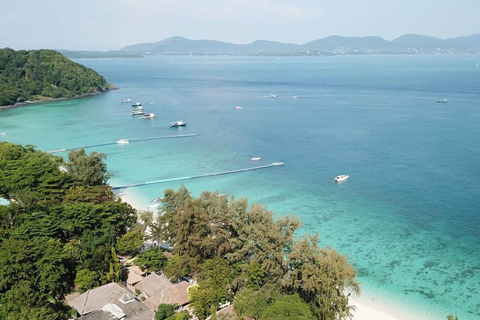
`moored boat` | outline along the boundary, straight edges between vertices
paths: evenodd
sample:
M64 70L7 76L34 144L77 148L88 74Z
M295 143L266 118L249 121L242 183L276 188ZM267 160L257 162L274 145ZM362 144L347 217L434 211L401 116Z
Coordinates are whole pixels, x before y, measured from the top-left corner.
M132 104L132 107L138 107L142 105L140 102L135 102L137 103Z
M336 182L346 181L349 177L349 175L339 175L335 177L334 180Z
M154 113L151 113L147 114L141 117L143 119L150 119L155 118L155 114Z
M126 99L120 100L120 103L127 103L132 101L132 100L128 98L129 99Z
M186 126L186 123L180 120L181 121L172 122L168 125L171 127L177 127Z
M143 115L146 113L142 110L135 110L131 112L131 115Z

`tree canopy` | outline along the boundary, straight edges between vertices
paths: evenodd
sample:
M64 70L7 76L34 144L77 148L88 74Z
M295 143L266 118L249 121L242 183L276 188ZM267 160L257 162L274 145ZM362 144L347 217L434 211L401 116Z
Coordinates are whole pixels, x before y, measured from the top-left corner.
M58 52L53 50L33 50L27 51L23 50L17 51L8 48L0 49L0 106L13 105L18 102L23 102L29 100L40 100L50 98L69 98L81 95L95 93L107 90L113 88L103 77L93 70L70 60Z
M204 192L198 197L192 197L186 188L182 187L178 190L165 190L160 211L162 213L157 220L147 219L160 238L170 242L173 247L173 258L165 265L164 273L175 280L186 275L197 278L198 282L189 292L197 318L204 319L218 309L221 304L234 298L234 305L240 315L253 317L257 319L273 319L275 313L281 314L284 319L312 319L326 320L347 319L351 314L352 308L349 304L348 293L359 294L360 288L356 278L357 272L349 262L348 258L329 248L320 248L317 236L305 236L297 239L294 234L301 224L296 217L289 216L274 218L273 213L265 207L258 204L249 205L246 199L235 199L209 192ZM289 303L296 307L288 310Z
M114 249L118 241L136 221L136 211L128 204L115 199L110 187L100 182L105 180L85 180L80 184L76 181L75 176L59 169L73 167L81 177L85 174L84 169L92 176L103 176L107 174L105 164L98 158L96 169L92 171L87 171L88 166L77 166L52 155L36 150L32 147L24 147L5 142L0 142L0 196L10 200L10 205L0 205L0 319L68 319L70 312L59 301L77 285L83 291L110 282L120 280L120 265ZM88 158L92 157L81 153Z

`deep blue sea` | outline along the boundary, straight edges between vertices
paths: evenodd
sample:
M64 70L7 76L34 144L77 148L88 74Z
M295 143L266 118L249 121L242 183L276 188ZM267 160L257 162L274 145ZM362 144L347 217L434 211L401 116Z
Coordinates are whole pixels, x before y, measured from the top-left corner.
M165 188L178 188L182 183L197 196L202 190L214 190L264 204L278 215L295 214L304 222L300 233L319 233L321 243L348 255L358 270L364 297L412 311L428 319L445 319L448 313L457 314L461 320L477 320L480 316L480 55L427 55L420 56L250 57L227 57L165 56L140 59L84 59L76 61L97 71L121 89L96 96L73 100L44 103L0 111L0 139L22 144L32 144L43 151L112 142L124 138L133 139L180 134L199 134L192 138L157 140L87 149L107 154L108 170L115 175L109 183L117 185L219 172L253 166L252 157L261 157L260 165L282 160L286 166L222 176L145 186L122 190L146 208L152 199L162 195ZM130 115L131 103L119 103L126 98L141 102L147 112L154 112L157 118L145 120ZM333 183L333 177L346 173L351 177L346 183ZM187 127L169 128L169 122L178 120L187 121ZM440 99L448 99L448 103L436 103Z

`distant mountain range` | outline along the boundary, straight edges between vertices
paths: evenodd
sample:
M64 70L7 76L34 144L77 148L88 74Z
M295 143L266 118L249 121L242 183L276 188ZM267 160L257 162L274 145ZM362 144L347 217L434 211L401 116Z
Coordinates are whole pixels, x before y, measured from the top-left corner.
M354 37L332 36L322 39L312 41L302 45L261 40L246 44L236 44L212 40L192 40L181 37L173 37L154 43L143 43L127 46L119 50L119 52L141 55L155 54L166 55L185 55L189 54L196 55L301 55L346 54L384 54L403 53L407 54L424 53L480 53L480 34L476 34L466 37L444 39L414 34L406 34L389 42L381 37Z

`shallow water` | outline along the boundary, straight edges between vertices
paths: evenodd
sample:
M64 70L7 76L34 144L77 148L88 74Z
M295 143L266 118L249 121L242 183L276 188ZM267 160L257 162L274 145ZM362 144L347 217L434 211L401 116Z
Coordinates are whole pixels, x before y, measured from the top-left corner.
M197 133L197 137L149 141L100 147L86 150L106 153L109 171L114 174L111 185L127 184L246 168L258 164L251 161L251 157L263 157L258 166L280 160L285 166L231 175L153 185L123 190L147 207L152 199L162 194L165 187L178 188L182 183L196 195L206 189L231 194L265 204L278 214L296 213L304 223L301 232L319 233L322 244L330 245L349 256L359 270L364 296L409 309L427 318L444 319L447 313L457 314L461 320L480 319L480 230L480 171L479 167L480 113L480 56L356 56L276 58L272 57L148 57L144 59L121 59L77 60L102 74L121 89L89 98L38 104L14 109L0 110L0 131L8 133L0 139L22 144L32 144L45 151L129 139ZM126 98L142 102L146 112L155 112L157 118L145 120L130 116L130 103L118 103ZM334 183L333 178L340 174L350 174L350 179L344 183ZM168 123L177 120L188 122L185 128L169 128ZM435 103L445 97L449 103ZM275 100L264 97L277 94Z

